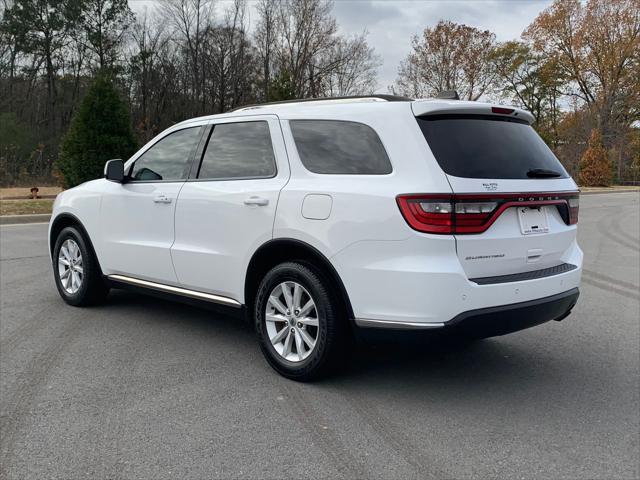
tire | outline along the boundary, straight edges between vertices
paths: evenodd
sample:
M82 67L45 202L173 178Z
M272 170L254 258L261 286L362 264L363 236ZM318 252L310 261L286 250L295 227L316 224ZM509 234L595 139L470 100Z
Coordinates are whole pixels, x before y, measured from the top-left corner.
M262 352L270 365L283 376L296 381L308 381L317 379L330 373L343 363L346 358L350 337L345 310L339 296L323 273L310 263L288 262L277 265L266 274L258 288L254 308L255 327ZM271 296L280 299L279 310ZM289 291L291 304L286 298L285 290ZM315 340L312 349L308 340ZM270 339L277 339L282 336L281 341L275 342ZM314 304L309 310L309 300ZM290 352L286 349L289 341ZM282 307L288 311L283 313ZM304 307L296 310L297 306Z
M66 303L75 306L85 306L103 302L109 292L109 288L105 283L96 257L88 242L78 228L71 226L65 228L59 233L54 246L52 258L54 277L59 294Z

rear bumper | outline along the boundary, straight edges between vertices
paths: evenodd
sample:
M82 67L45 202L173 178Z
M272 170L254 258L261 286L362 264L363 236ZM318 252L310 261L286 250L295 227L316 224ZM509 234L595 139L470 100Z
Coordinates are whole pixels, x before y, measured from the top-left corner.
M446 324L446 329L453 332L476 336L496 336L503 335L535 326L553 320L561 320L570 314L572 309L575 305L579 296L579 288L574 288L566 292L540 299L508 305L486 308L464 312L456 317Z
M331 260L346 288L358 326L400 329L439 329L467 312L532 301L536 301L579 288L582 270L583 255L575 240L558 261L571 267L560 271L550 268L550 275L526 274L504 277L469 279L458 258L454 239L449 236L433 236L428 237L413 236L403 241L378 241L358 242L336 255Z
M364 329L383 328L394 330L431 330L451 332L465 335L486 337L503 335L535 326L553 320L561 320L570 314L579 296L579 288L574 288L567 291L547 297L513 304L477 309L464 312L447 322L436 324L405 323L395 322L379 322L367 320L356 319L356 325Z

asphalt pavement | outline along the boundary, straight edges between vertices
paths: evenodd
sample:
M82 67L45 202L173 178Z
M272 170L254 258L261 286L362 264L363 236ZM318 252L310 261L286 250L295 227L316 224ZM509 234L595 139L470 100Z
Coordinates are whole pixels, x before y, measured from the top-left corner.
M63 479L346 478L638 478L640 474L640 194L634 193L582 196L578 237L586 256L581 299L569 318L507 336L471 343L438 340L412 345L359 346L340 375L314 384L299 384L280 377L264 362L251 329L239 321L192 307L127 292L113 292L106 305L81 310L64 304L55 289L46 244L46 225L0 226L0 479L59 478Z

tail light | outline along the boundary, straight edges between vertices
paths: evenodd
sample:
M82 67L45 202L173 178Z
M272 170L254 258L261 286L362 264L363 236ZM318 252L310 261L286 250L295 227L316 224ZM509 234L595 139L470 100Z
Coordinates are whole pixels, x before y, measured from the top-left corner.
M555 205L567 226L578 222L579 192L552 192L549 193L470 194L418 194L398 195L397 202L403 216L412 228L420 232L438 234L472 234L485 232L507 208L518 206L535 206Z
M496 107L491 107L492 113L500 114L504 114L506 115L510 114L514 112L514 109L510 108Z
M574 196L570 196L567 200L568 204L568 210L569 224L578 224L579 202L579 194L575 194Z

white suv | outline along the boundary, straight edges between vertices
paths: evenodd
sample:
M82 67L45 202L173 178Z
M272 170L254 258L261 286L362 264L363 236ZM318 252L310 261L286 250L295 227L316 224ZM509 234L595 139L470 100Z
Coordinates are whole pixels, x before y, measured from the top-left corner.
M162 132L127 161L112 160L105 166L105 179L93 180L58 195L48 232L57 288L65 302L77 306L103 300L110 287L131 287L159 294L216 304L244 314L254 322L261 348L272 367L287 377L300 380L314 378L339 364L354 332L370 329L446 330L478 336L500 335L567 316L577 301L583 255L575 240L579 193L576 185L530 125L532 115L517 108L448 99L413 100L401 97L383 96L259 105L185 121Z

